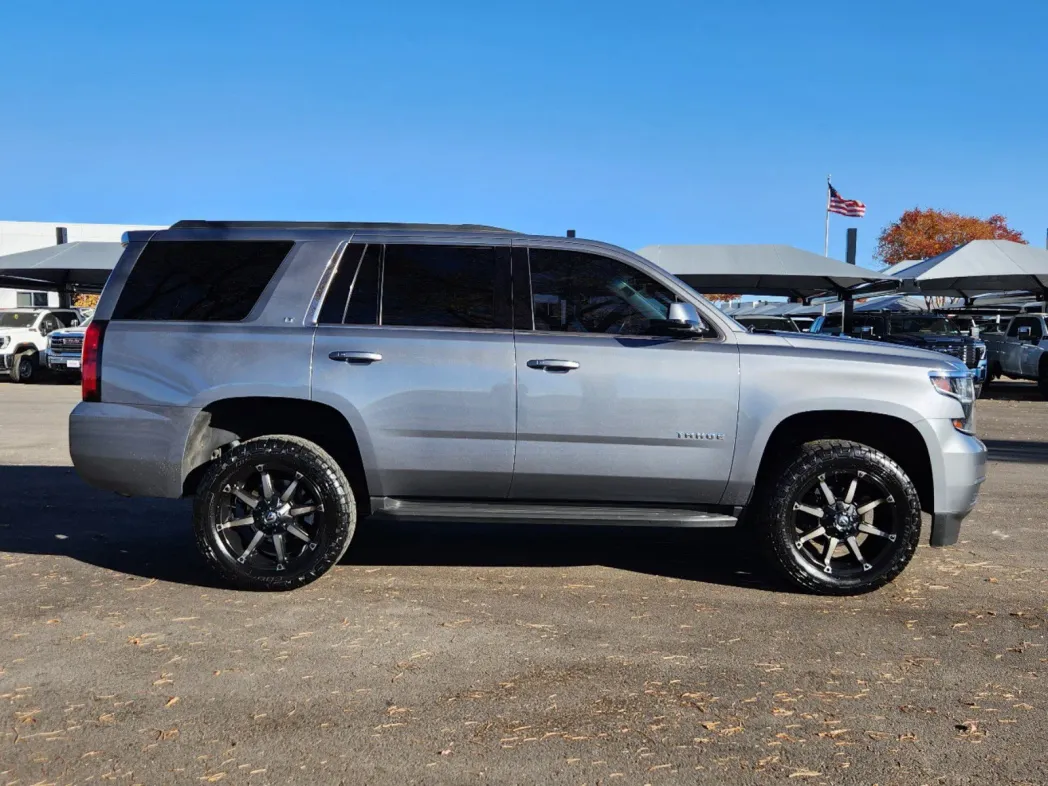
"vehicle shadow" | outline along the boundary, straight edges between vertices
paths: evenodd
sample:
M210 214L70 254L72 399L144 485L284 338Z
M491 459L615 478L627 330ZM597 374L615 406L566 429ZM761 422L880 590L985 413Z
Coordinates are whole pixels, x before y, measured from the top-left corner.
M997 379L984 389L980 400L1017 401L1044 401L1044 397L1040 393L1036 382L1006 379Z
M1018 463L1039 464L1048 463L1048 442L1013 440L993 440L987 439L983 441L988 450L988 458L992 461L997 461Z
M763 569L753 548L734 530L669 530L594 526L512 525L473 523L372 523L361 521L354 542L342 562L347 565L394 566L511 567L565 567L598 565L684 580L774 590L787 590ZM185 500L128 499L87 486L69 466L0 466L0 547L1 552L62 556L128 575L207 587L220 587L197 552L191 527L191 504Z

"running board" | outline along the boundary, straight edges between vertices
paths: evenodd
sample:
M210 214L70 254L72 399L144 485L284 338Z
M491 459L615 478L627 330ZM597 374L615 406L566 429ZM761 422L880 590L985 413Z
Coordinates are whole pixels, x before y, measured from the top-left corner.
M729 515L689 509L649 507L599 506L482 502L478 503L407 500L384 497L372 497L372 520L483 521L494 523L517 523L694 528L724 528L736 526L737 518Z

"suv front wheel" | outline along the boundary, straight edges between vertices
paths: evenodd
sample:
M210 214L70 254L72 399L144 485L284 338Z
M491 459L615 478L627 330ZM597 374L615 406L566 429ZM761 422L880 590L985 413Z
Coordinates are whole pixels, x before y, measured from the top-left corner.
M916 550L921 530L920 505L915 486L896 461L868 446L851 441L825 440L805 444L780 473L764 509L760 526L767 556L784 577L805 590L822 594L843 595L872 591L891 581L905 568Z
M336 461L316 444L293 436L269 436L246 441L223 454L200 481L194 505L194 523L198 545L207 562L228 582L243 589L284 590L300 587L317 579L338 562L350 544L356 525L356 507L350 484Z
M39 367L39 354L34 350L21 352L14 356L12 360L11 377L12 381L25 383L35 381Z

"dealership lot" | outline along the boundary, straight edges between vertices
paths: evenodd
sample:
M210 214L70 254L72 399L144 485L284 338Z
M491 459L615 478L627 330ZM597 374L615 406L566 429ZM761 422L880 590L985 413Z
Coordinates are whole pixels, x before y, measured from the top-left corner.
M1045 469L1048 459L1048 405L1029 383L1002 383L978 406L979 428L993 458L981 499L955 548L934 551L924 546L896 584L869 596L833 599L798 595L764 580L745 539L733 533L427 525L362 526L342 566L318 583L290 594L241 594L215 586L193 547L187 502L124 499L85 487L69 466L64 419L79 395L75 386L0 384L0 783L75 783L113 779L121 783L501 782L660 783L704 780L749 783L790 776L807 783L1045 783L1048 773L1042 730L1048 701L1045 625L1048 618Z

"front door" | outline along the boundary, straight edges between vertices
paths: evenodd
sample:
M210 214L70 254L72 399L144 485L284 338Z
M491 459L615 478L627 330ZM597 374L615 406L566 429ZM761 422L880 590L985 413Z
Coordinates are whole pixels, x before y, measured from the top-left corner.
M515 431L515 369L512 332L509 323L508 248L414 244L351 244L347 247L319 315L313 351L312 397L343 412L355 432L372 496L430 498L506 498L512 473Z
M739 358L736 344L727 337L681 339L655 335L652 320L666 319L669 304L681 297L644 271L618 260L594 254L554 249L514 249L518 434L511 497L515 499L673 503L717 503L723 494L732 465L739 400ZM531 291L521 284L530 269Z

